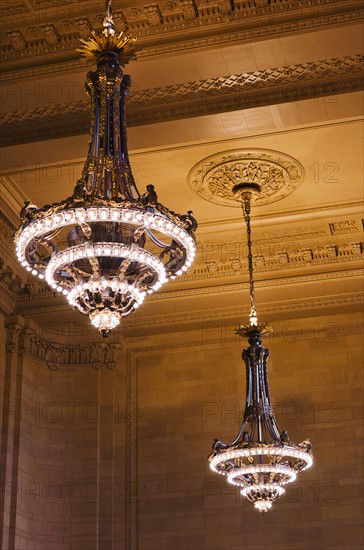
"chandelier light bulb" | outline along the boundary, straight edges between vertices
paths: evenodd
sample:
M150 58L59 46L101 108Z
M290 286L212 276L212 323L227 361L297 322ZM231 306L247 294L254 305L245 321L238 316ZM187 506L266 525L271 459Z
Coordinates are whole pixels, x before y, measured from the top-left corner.
M272 503L268 500L259 500L254 503L255 508L264 515L272 506Z
M91 116L89 149L82 173L74 188L72 195L60 202L40 208L26 200L20 215L22 223L15 236L17 258L23 267L34 276L45 279L49 286L66 297L71 306L88 316L92 324L104 336L119 325L121 318L131 313L141 305L145 296L157 290L171 278L184 273L192 265L196 252L195 233L197 223L191 211L186 214L177 214L160 203L154 185L148 184L143 195L137 190L128 155L125 119L125 99L131 84L130 76L123 74L122 68L134 58L138 49L134 39L116 31L112 13L112 1L108 0L102 32L93 31L87 40L82 39L79 51L83 56L97 62L97 69L87 74L86 91L91 101Z
M118 326L120 322L121 316L118 312L112 311L107 308L100 311L93 311L90 315L91 324L98 329L98 330L103 336L107 336L110 331Z

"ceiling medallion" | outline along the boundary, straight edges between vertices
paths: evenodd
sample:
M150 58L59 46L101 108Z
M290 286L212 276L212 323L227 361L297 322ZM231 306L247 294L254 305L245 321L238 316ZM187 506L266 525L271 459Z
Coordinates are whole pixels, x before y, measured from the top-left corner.
M246 226L249 276L250 312L248 323L239 327L235 332L248 340L249 346L243 349L242 357L246 367L246 404L241 426L235 439L230 444L215 439L209 459L210 467L212 471L226 477L228 483L240 487L242 496L249 500L261 514L265 514L276 500L284 494L286 485L295 481L298 473L307 469L313 464L312 447L309 438L298 444L291 440L287 432L279 428L272 406L268 382L268 363L269 350L263 347L262 338L273 330L268 323L259 323L255 302L251 226L251 203L258 204L261 196L261 188L253 172L247 172L250 179L235 181L231 190L232 196L237 206L242 207ZM270 183L263 179L267 187Z
M210 202L224 206L233 207L239 207L234 195L233 187L247 181L258 184L261 190L255 201L255 205L266 205L281 200L297 189L302 182L305 174L303 166L297 160L290 156L277 151L264 149L238 149L227 151L210 156L202 160L191 169L188 176L188 182L193 191L202 198Z
M111 10L111 1L108 1L102 32L92 31L90 38L81 41L80 51L84 57L96 60L98 69L87 74L86 89L91 101L91 123L88 155L80 178L74 187L73 194L62 201L39 208L27 200L20 214L22 224L15 236L17 258L26 270L46 281L51 288L63 294L74 308L86 315L103 336L107 336L111 330L118 326L122 317L128 315L141 305L146 295L158 290L167 280L181 274L189 268L194 260L196 247L194 233L198 225L190 210L185 216L173 212L159 202L154 185L147 185L145 193L140 194L135 183L128 155L125 119L125 101L131 82L130 76L123 74L122 67L135 57L137 49L132 39L122 33L116 33Z

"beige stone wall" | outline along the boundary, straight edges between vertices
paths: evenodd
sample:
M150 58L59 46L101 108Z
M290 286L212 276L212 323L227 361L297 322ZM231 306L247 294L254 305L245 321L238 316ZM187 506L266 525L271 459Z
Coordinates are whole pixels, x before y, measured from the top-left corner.
M95 369L70 367L53 371L42 362L15 347L8 352L1 366L6 368L2 396L2 409L7 420L3 425L3 441L7 435L7 451L2 458L2 492L4 496L4 523L2 527L2 547L11 550L75 550L83 548L113 548L112 544L125 541L125 403L125 382L122 367L117 373L110 370L100 371ZM118 396L118 403L113 403L114 396Z
M4 468L5 496L3 547L16 550L239 550L263 550L269 544L273 550L358 550L362 540L362 460L363 412L362 317L357 313L276 320L274 335L265 341L271 352L269 363L270 387L279 424L296 442L310 436L314 445L315 466L303 473L265 517L261 517L239 493L210 471L206 459L215 437L227 442L234 438L240 425L245 389L245 368L240 356L244 341L234 335L234 324L210 321L193 330L162 332L148 335L135 334L118 352L116 371L94 369L83 365L63 367L53 372L45 364L19 349L10 349L2 359L2 410L8 416L3 425L2 445L7 440Z
M359 548L362 540L362 467L363 397L362 336L359 315L334 316L276 322L275 334L267 344L271 350L270 369L270 385L278 421L294 440L300 441L309 436L314 444L315 466L309 471L301 474L283 497L263 519L252 506L241 498L237 489L229 486L221 478L209 472L206 457L215 437L227 442L232 441L237 433L244 404L245 370L240 358L242 343L234 338L232 327L212 323L205 325L195 345L178 348L172 353L158 346L151 352L136 352L138 429L136 449L138 470L138 550L206 549L210 550L263 549L269 544L273 550L338 550Z

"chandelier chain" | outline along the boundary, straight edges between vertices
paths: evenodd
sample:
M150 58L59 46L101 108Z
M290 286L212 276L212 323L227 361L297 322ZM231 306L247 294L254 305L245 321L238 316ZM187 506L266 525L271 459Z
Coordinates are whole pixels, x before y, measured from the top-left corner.
M243 197L242 206L243 213L246 226L247 238L248 254L247 256L248 260L249 282L250 306L250 321L255 323L256 325L257 319L255 304L254 273L253 262L252 246L251 233L251 219L250 215L251 209L251 196L248 194Z

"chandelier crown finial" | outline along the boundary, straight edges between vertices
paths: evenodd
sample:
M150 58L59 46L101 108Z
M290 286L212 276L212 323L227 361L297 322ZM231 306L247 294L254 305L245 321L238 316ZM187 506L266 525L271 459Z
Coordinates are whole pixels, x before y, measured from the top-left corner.
M84 39L80 39L81 46L76 51L80 53L83 58L97 60L108 52L114 52L118 59L120 66L123 67L131 61L136 59L136 53L141 49L135 44L136 39L129 36L123 31L117 33L112 12L112 0L106 1L106 11L103 23L103 30L98 32L93 30L88 38Z
M106 3L106 12L105 17L103 22L103 26L104 28L103 33L106 37L109 35L114 36L115 34L115 26L112 14L112 0L107 0Z

